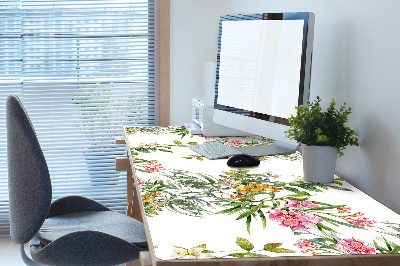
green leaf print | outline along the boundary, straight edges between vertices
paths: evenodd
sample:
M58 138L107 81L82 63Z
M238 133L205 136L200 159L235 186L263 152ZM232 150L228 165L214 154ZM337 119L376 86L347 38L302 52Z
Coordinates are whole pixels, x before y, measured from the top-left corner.
M295 253L295 251L288 249L284 248L280 248L280 246L283 244L281 243L269 243L264 245L264 250L271 252L278 253Z
M235 219L238 220L244 218L250 215L251 215L256 212L263 207L264 203L265 202L261 202L261 203L255 206L250 208L250 209L243 213Z
M254 249L254 245L248 240L240 237L237 237L236 244L243 249L247 251L252 251L250 250Z

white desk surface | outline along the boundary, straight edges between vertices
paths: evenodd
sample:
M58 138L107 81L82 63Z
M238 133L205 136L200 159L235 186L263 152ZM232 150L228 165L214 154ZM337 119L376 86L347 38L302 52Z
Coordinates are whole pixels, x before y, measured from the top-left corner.
M125 127L124 132L141 195L144 210L146 227L151 238L150 246L158 262L187 259L194 260L238 259L295 256L299 257L311 256L365 254L398 253L400 246L400 216L364 193L338 177L332 183L323 185L304 182L302 176L302 163L301 154L297 153L291 155L262 157L259 167L240 169L227 166L225 159L217 160L209 160L190 150L187 146L208 141L218 141L230 146L257 145L271 142L267 139L256 137L214 138L206 138L202 136L191 136L183 127Z

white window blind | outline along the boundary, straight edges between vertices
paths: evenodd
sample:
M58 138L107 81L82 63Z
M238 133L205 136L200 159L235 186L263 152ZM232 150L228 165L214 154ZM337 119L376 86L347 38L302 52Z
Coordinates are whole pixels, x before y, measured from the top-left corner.
M126 211L126 173L115 171L114 159L116 155L125 155L125 146L114 144L116 136L122 135L122 125L158 125L157 94L157 35L156 5L154 0L98 0L94 1L68 0L2 0L0 4L0 202L0 235L9 234L5 118L5 99L10 92L20 96L32 120L49 167L53 188L53 199L68 195L82 195L96 200L117 211Z

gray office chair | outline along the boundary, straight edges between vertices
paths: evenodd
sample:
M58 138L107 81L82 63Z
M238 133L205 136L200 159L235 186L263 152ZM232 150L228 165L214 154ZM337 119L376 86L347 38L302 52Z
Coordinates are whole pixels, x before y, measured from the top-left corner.
M52 194L52 188L48 168L34 129L26 112L18 96L10 95L7 100L7 139L10 221L11 227L10 231L12 240L16 243L21 245L21 254L25 263L29 265L40 265L44 264L55 265L114 265L137 259L140 251L147 250L147 243L143 224L134 219L112 211L106 207L92 200L78 196L70 196L58 199L51 204ZM24 244L30 241L30 252L34 262L25 254Z

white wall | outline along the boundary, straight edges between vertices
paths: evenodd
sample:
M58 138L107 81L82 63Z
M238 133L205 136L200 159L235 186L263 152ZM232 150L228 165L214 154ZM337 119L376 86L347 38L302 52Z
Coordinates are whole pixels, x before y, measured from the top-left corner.
M311 92L311 99L318 95L325 100L325 106L334 97L339 103L346 102L354 109L350 117L350 126L356 129L359 134L361 144L360 148L347 148L343 157L338 160L337 173L394 210L400 213L400 125L399 121L400 77L400 32L398 28L400 17L397 13L400 8L400 2L396 0L338 0L332 1L310 0L188 0L171 0L171 120L173 124L182 124L190 119L190 98L203 94L203 62L215 60L217 50L218 18L219 14L255 13L293 11L313 11L316 17Z
M224 14L224 4L225 0L171 0L171 77L170 85L171 111L171 125L182 125L186 122L191 122L191 101L193 97L204 96L203 91L203 86L204 66L205 62L216 61L217 53L219 16Z

